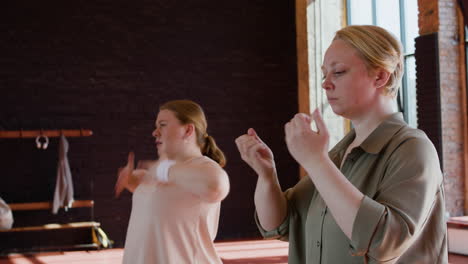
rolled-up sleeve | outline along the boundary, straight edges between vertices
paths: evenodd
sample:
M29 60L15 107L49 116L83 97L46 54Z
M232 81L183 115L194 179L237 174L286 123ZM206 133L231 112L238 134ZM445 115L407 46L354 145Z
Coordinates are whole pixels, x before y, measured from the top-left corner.
M364 196L357 214L354 224L352 234L352 242L350 246L353 251L353 255L362 256L367 253L367 250L372 239L373 234L385 211L385 206L377 202L366 196Z
M265 230L261 225L259 221L257 213L255 211L255 220L258 228L261 234L264 238L271 239L278 239L286 241L288 241L289 222L290 220L289 214L289 210L288 209L288 214L284 221L276 228L272 230Z
M442 180L442 176L436 151L427 138L412 138L402 143L389 157L385 173L381 179L381 183L374 197L364 196L354 222L350 246L352 255L360 256L367 255L369 259L383 262L398 258L409 248L414 240L421 231L425 222L431 214Z

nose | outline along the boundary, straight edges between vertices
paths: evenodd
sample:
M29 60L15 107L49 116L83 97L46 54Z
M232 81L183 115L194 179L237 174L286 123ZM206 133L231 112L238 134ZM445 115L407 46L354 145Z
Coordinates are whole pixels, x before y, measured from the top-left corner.
M155 128L153 132L152 131L152 136L155 137L155 138L160 136L160 132L158 128Z
M333 85L330 79L330 76L328 75L326 75L322 82L322 88L326 90L332 89L333 87Z

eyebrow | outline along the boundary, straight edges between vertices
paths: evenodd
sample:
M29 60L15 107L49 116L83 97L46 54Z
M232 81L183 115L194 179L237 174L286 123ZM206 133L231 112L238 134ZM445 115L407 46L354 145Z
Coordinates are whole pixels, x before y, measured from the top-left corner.
M156 120L155 124L156 126L159 122L159 124L163 122L167 122L167 120L163 120L165 119L157 121Z
M333 62L329 65L332 67L336 66L338 64L343 64L344 66L344 63L342 62L335 62L337 61ZM323 64L321 67L322 71L326 68L325 67Z

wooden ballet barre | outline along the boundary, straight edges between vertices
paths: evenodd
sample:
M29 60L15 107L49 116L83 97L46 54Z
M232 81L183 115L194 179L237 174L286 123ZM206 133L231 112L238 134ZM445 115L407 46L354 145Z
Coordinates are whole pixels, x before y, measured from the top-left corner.
M60 129L58 130L22 130L10 131L0 130L0 138L34 138L41 135L49 137L60 137L62 134L67 137L81 137L90 136L94 133L90 130L86 129L77 129L73 130L67 129Z
M96 222L75 222L77 223L59 224L55 223L38 226L19 227L15 227L10 229L4 230L0 230L0 232L9 232L30 231L48 230L65 229L70 229L83 228L96 227L100 227L100 223Z
M52 202L31 202L29 203L12 203L8 204L12 211L38 210L51 209L53 204ZM72 204L70 208L89 207L93 207L94 205L94 201L92 200L75 200Z

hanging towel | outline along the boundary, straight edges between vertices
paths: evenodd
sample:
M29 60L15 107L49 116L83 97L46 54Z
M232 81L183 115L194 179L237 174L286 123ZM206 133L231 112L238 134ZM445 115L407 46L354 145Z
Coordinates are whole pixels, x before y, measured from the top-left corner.
M68 142L63 134L61 134L59 142L59 159L57 169L57 173L56 184L53 203L52 210L52 214L57 214L58 210L62 206L67 210L72 205L74 192L73 187L73 183L69 164L67 156L69 146Z

